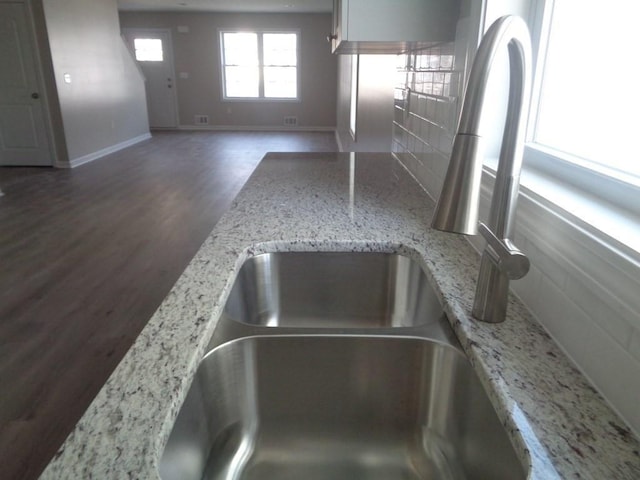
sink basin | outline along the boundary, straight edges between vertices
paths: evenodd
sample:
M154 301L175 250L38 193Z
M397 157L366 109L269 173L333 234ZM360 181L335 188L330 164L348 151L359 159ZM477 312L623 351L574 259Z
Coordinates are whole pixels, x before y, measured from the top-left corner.
M352 480L439 479L445 480L525 479L526 475L492 406L466 358L454 347L422 338L397 336L319 335L276 335L245 337L225 343L209 352L199 367L160 460L160 475L163 480L230 479Z
M240 270L226 304L224 315L238 322L255 326L311 328L363 328L414 327L437 321L443 314L443 310L422 269L418 263L405 256L387 253L353 252L283 252L258 255L247 260Z

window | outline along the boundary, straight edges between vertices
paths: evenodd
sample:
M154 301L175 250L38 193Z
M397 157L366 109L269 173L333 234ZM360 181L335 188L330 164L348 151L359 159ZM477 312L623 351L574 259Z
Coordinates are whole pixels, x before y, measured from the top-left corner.
M137 61L154 62L163 62L163 55L162 40L154 38L136 38L134 41L135 57Z
M640 95L637 85L640 78L635 63L635 23L640 13L640 2L622 0L530 0L533 15L530 24L536 60L535 77L525 150L521 185L528 194L556 216L586 232L608 248L640 261L640 156L635 145L635 113L640 107Z
M265 32L221 32L222 66L224 97L228 99L298 99L298 47L298 34L294 32L269 33Z
M596 194L629 210L639 212L638 191L630 196L640 184L640 156L637 152L636 112L640 109L640 71L634 66L637 21L640 11L640 3L627 0L547 0L544 4L545 18L540 37L537 86L537 108L532 110L532 130L527 151L527 159L551 172L565 171L569 174L562 180Z

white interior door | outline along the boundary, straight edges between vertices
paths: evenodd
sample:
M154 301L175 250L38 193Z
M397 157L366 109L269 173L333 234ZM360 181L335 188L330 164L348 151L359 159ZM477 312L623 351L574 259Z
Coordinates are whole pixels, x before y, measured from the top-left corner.
M125 29L124 34L146 79L146 88L149 122L150 128L175 128L177 124L177 113L171 35L169 30L159 29Z
M54 164L47 135L42 95L39 89L36 60L29 21L27 15L26 5L22 3L0 3L0 165L33 166L49 166Z

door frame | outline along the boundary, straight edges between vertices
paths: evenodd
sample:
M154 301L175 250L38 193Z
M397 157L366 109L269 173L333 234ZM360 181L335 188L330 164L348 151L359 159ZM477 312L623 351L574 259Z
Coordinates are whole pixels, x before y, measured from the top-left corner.
M178 129L180 125L179 106L177 94L177 82L178 76L176 75L174 54L172 32L170 28L165 28L125 27L121 29L121 33L124 38L135 63L140 68L140 62L136 61L134 46L129 40L130 36L141 33L157 34L161 33L166 34L168 39L169 59L169 66L173 74L172 102L174 106L174 118L175 128ZM147 80L145 76L145 84ZM144 77L144 72L141 71Z
M30 40L31 44L34 62L36 82L40 96L40 104L42 109L45 134L48 144L49 153L51 161L50 164L44 166L61 167L58 152L58 144L52 119L51 97L47 82L45 82L45 77L50 78L52 85L55 85L55 74L52 66L45 68L45 64L43 58L41 48L45 48L48 44L48 37L41 39L47 42L45 46L37 34L38 28L34 11L34 0L0 0L0 3L19 3L25 6L27 34ZM40 14L43 29L45 20L43 9Z

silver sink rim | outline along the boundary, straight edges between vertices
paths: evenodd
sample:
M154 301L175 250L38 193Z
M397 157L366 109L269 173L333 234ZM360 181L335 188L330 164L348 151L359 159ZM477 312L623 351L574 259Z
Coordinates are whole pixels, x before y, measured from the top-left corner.
M198 363L197 369L204 360L213 353L223 347L249 339L272 338L290 339L301 338L349 338L386 340L399 340L428 342L436 344L450 349L470 363L469 359L461 348L439 339L418 335L420 334L409 335L405 333L394 334L385 332L383 333L351 333L329 332L310 333L305 331L299 331L288 333L270 333L266 330L264 333L241 335L228 339L214 345L207 349Z

